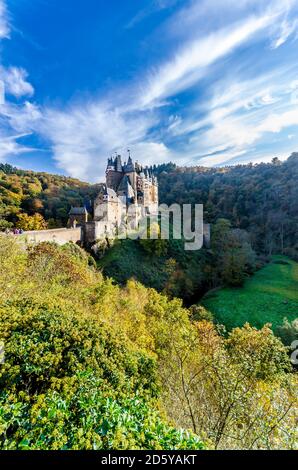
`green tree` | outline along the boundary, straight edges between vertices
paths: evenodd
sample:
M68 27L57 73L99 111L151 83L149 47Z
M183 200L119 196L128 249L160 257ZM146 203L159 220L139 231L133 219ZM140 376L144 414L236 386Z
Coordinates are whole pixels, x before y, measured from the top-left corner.
M14 226L13 225L11 222L9 222L5 219L0 218L0 231L4 231L8 229L10 229Z

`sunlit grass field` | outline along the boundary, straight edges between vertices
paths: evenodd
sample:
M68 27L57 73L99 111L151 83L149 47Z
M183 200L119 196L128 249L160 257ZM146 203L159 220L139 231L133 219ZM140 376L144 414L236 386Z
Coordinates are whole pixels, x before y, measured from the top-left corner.
M212 312L216 321L225 325L228 330L248 322L252 325L258 328L262 327L265 323L271 323L273 330L282 323L285 317L291 321L298 317L298 263L282 256L274 256L272 262L260 270L251 278L246 281L244 287L240 288L224 288L206 295L202 302L204 306Z

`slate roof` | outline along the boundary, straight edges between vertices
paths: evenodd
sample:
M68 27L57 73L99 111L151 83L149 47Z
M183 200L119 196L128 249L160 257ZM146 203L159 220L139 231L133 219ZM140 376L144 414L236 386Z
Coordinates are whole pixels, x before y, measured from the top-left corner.
M133 162L131 157L129 156L127 164L124 167L124 172L131 173L131 172L135 172L135 166Z
M119 185L118 190L119 191L123 191L128 198L132 198L135 196L134 191L130 183L130 180L128 176L126 174L122 179Z
M71 215L86 215L88 212L86 208L84 207L72 207L69 213Z

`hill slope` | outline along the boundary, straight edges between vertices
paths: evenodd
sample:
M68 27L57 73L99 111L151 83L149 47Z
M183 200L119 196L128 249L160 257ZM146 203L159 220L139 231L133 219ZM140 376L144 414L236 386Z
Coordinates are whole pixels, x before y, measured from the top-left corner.
M290 322L298 317L298 263L285 257L274 257L273 261L265 267L260 270L252 277L246 281L243 288L225 288L206 295L202 302L205 307L211 311L217 321L225 325L228 330L238 326L242 326L247 322L260 329L265 323L271 323L274 330L283 323L283 319L287 318Z
M94 198L98 190L98 186L79 181L79 180L59 175L20 170L9 165L5 164L0 164L0 230L5 228L10 225L14 225L18 219L18 214L24 212L30 215L35 213L39 213L49 222L49 226L65 226L67 223L69 210L71 206L80 206L84 204L89 205L91 209L90 199Z
M172 240L165 242L164 253L158 254L154 251L155 245L155 241L151 241L151 245L152 251L145 251L138 241L126 240L122 240L115 243L98 262L98 267L103 270L103 274L114 279L119 284L123 285L131 278L137 280L147 287L151 287L172 297L174 296L182 298L186 304L191 304L206 292L204 277L204 273L206 262L206 250L204 249L194 252L188 252L184 250L183 240Z
M184 167L177 167L173 164L163 165L157 168L159 175L159 189L160 199L163 203L170 204L176 203L180 204L199 203L204 205L204 213L205 221L213 223L220 218L228 219L233 227L247 230L251 235L254 250L270 255L275 254L286 254L298 260L298 247L297 243L298 233L298 153L294 153L284 162L275 159L270 163L252 164L221 168Z
M165 296L132 281L122 288L105 279L96 271L88 254L74 244L61 247L48 243L39 244L24 251L15 237L0 234L0 340L5 346L5 359L0 372L0 449L37 450L70 450L185 449L189 450L206 448L200 435L210 448L293 448L295 441L295 374L287 374L290 364L286 349L267 327L259 331L249 327L235 330L227 338L221 337L213 324L205 320L192 321L192 312L182 307L180 299L170 300ZM225 419L227 407L230 411L230 420Z

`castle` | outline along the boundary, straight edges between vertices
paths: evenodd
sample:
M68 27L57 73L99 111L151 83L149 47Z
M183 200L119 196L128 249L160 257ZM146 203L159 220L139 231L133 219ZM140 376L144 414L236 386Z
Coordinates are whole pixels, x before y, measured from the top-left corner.
M134 163L130 155L127 162L122 163L121 155L116 156L108 159L106 174L106 182L101 185L98 195L94 202L94 214L92 222L88 220L88 211L84 208L71 208L69 215L69 226L81 225L84 229L84 238L89 244L94 242L99 239L110 236L116 236L123 223L129 231L136 229L141 218L158 213L158 182L152 168L144 168L136 162Z
M154 223L159 214L158 181L153 168L143 167L137 162L133 162L130 154L127 162L122 163L121 155L109 159L106 170L106 181L101 185L93 206L93 218L86 207L72 207L69 213L69 219L68 228L27 232L23 235L28 243L39 243L45 241L51 241L62 245L71 241L89 247L96 246L99 240L109 240L116 237L121 238L127 234L139 237L139 233L147 233L147 219L151 218ZM203 224L203 242L205 247L210 247L210 224ZM145 229L142 223L145 222Z

